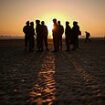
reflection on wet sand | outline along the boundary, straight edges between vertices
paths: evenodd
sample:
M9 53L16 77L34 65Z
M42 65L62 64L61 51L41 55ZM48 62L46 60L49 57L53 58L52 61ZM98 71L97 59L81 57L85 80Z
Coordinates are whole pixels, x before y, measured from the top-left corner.
M54 75L55 73L55 58L52 56L47 55L44 59L40 70L39 71L38 76L35 83L34 84L34 85L31 92L30 91L31 101L33 103L37 103L37 105L42 105L43 103L47 103L47 105L51 105L52 103L55 99L55 90L56 92L55 85Z

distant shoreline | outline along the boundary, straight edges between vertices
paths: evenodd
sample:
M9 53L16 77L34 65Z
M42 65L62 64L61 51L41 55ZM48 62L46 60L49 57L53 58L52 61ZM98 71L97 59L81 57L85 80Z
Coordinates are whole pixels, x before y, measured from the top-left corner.
M0 40L23 40L24 39L24 35L22 36L17 36L19 35L15 36L11 36L7 35L6 36L0 35ZM105 36L101 37L103 36L99 37L92 37L91 35L90 39L99 39L103 40L101 39L105 40ZM83 36L80 36L80 39L85 39L85 35L81 35ZM52 38L47 38L50 40L52 40ZM63 41L65 39L63 36Z
M4 41L8 40L6 41L15 40L24 40L24 38L18 38L20 37L16 38L1 38L0 36L0 41ZM105 38L103 37L96 37L92 38L89 39L93 40L105 40ZM50 38L47 40L51 41L54 39ZM85 40L85 38L81 38L78 40ZM63 37L63 42L65 40Z

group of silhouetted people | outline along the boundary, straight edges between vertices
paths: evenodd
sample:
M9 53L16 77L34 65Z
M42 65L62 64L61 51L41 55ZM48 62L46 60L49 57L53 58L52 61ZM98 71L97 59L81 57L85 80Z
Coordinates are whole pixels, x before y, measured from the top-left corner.
M36 38L36 44L37 50L38 52L42 52L43 50L43 46L44 44L47 51L49 50L48 47L48 31L47 27L44 22L43 20L40 25L40 20L36 20L35 23L36 21L36 31L34 28L34 22L31 22L27 21L25 26L23 27L23 31L25 35L25 50L29 50L29 52L33 52L34 51L35 41L35 36Z
M78 48L79 48L79 35L81 35L81 33L80 29L78 25L78 22L74 21L73 23L73 27L71 28L68 21L67 20L65 26L66 24L65 30L64 28L61 24L61 22L59 21L56 20L58 19L53 19L53 30L52 28L53 44L54 48L53 52L59 52L57 51L62 50L62 37L65 31L65 41L66 51L75 50ZM44 49L44 47L46 51L49 51L48 44L48 30L47 26L46 26L44 21L37 20L35 21L36 25L36 27L34 30L34 22L31 22L27 21L25 26L23 27L23 31L25 35L25 50L29 50L29 52L33 52L34 50L35 44L35 40L36 42L36 47L38 52L42 52ZM36 40L35 39L36 36Z
M67 20L66 24L65 35L66 41L67 51L71 50L69 49L76 50L78 47L79 49L79 35L81 35L81 33L80 29L78 25L78 22L74 21L73 23L73 27L72 28L69 26L69 22ZM72 49L71 47L72 45Z

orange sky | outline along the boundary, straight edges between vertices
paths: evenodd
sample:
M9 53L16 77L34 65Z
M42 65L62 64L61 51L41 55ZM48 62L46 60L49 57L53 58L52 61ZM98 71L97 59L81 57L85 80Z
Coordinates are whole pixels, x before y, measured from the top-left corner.
M24 26L26 21L28 20L33 21L37 19L44 20L49 27L51 26L52 22L52 20L54 17L61 21L64 26L66 20L70 21L70 25L72 26L72 22L75 20L78 21L83 35L85 30L89 31L92 35L93 36L104 36L105 34L105 12L104 14L105 6L105 0L0 0L0 35L18 35L23 36L24 34L22 31L23 26ZM51 33L52 32L48 33L51 34Z

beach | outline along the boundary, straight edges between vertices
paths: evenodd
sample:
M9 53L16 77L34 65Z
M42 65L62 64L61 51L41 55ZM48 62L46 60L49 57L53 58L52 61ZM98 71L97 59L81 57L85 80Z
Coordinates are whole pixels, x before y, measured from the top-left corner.
M80 48L75 51L70 51L69 53L65 51L65 47L63 44L63 51L58 52L56 53L52 53L53 47L51 40L49 41L49 45L50 51L45 51L41 53L42 52L39 53L35 51L31 53L27 52L24 51L24 40L20 39L18 39L0 40L0 97L0 103L3 105L38 105L37 102L43 103L49 105L105 105L105 41L104 39L100 39L96 38L98 39L92 39L92 41L85 44L84 39L80 40Z

